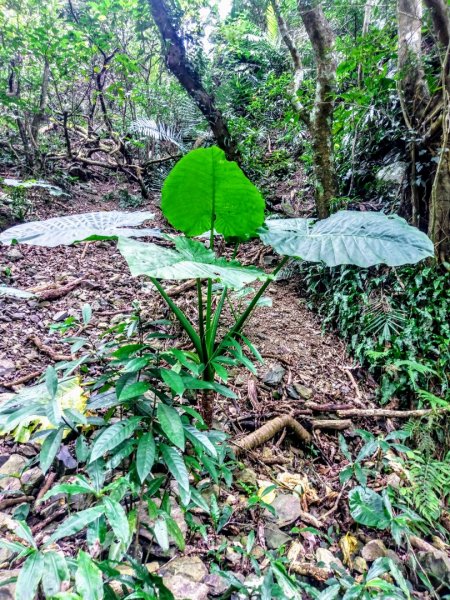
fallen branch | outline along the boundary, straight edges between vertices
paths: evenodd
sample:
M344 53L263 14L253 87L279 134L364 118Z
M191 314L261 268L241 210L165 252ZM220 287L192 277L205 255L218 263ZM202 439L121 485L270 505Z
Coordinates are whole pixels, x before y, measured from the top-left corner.
M28 339L33 342L38 349L42 352L48 355L52 360L57 361L69 361L73 360L73 356L70 354L63 354L56 351L42 342L36 335L30 335Z
M277 433L281 431L286 427L292 430L299 439L305 444L311 443L312 438L309 432L297 421L291 415L282 415L271 420L255 431L241 439L233 443L236 447L236 455L246 451L251 450L263 444L273 438Z
M0 510L3 510L10 507L23 502L29 502L34 501L34 497L32 496L26 496L23 495L7 499L0 501Z
M312 425L313 429L322 429L343 430L348 429L353 427L353 422L349 419L341 420L331 419L323 420L313 420Z
M336 414L340 417L366 417L383 418L410 418L412 417L419 418L430 415L437 414L444 414L450 412L450 407L444 407L446 408L432 409L402 410L386 409L360 409L338 410Z
M8 388L12 388L18 385L25 383L42 375L42 370L38 370L40 371L34 371L26 375L20 377L12 381L0 381L0 386Z
M303 562L292 562L289 566L289 570L294 573L306 577L311 577L318 581L323 582L327 581L330 578L331 572L324 568L321 568L315 565L309 563Z
M190 280L185 281L177 286L173 286L167 289L166 292L168 296L173 297L178 296L178 295L195 287L196 286L196 282L195 278Z
M47 301L54 300L58 299L66 295L80 285L84 280L84 278L80 278L76 280L65 285L49 289L45 291L42 291L36 294L38 296L39 300L43 300Z

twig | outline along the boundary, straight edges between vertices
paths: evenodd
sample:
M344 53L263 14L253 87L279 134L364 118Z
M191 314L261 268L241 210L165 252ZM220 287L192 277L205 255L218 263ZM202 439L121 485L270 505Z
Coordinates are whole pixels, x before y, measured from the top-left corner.
M32 496L25 496L21 495L23 496L13 497L15 498L10 498L0 501L0 510L3 510L7 508L23 502L29 502L34 501L34 497Z
M56 474L57 473L53 472L48 474L45 481L38 494L36 498L36 502L38 502L45 495L52 485L56 478Z
M353 427L353 422L349 419L342 420L330 419L326 419L322 420L318 419L312 421L312 425L313 429L322 429L343 430L348 429Z
M355 390L355 393L358 400L361 400L362 398L358 385L354 377L349 368L341 367L339 367L341 371L345 373L349 379L352 385Z
M12 388L17 385L19 385L25 383L42 375L42 370L38 370L40 371L34 371L26 375L20 377L12 381L6 382L8 381L0 381L0 386L8 388Z
M190 280L184 281L184 282L176 286L169 287L166 291L167 295L171 297L174 297L191 289L196 286L196 282L195 278Z
M47 301L54 300L58 299L66 295L80 285L84 280L84 278L79 278L68 284L47 290L48 291L43 291L37 294L39 300L43 300Z

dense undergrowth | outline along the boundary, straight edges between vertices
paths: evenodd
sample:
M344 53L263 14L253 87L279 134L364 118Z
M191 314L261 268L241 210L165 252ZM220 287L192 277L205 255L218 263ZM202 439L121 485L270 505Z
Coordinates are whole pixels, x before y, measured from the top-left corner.
M381 402L385 403L396 396L403 406L447 406L450 400L449 385L450 359L450 325L448 317L450 308L449 274L445 266L428 265L390 269L379 267L363 270L347 266L332 268L315 265L301 268L305 276L302 280L309 306L314 308L323 319L323 326L332 325L347 342L354 356L361 365L368 367L380 381Z

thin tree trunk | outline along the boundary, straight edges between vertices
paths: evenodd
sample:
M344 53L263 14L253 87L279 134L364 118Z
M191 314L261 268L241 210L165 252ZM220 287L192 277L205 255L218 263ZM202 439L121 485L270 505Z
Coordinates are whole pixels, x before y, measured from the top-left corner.
M165 61L168 68L178 80L197 105L207 120L219 146L224 150L229 160L239 161L239 153L235 141L233 140L221 111L216 107L213 98L204 88L199 74L187 57L183 40L179 32L179 25L164 0L149 0L149 5L155 22L159 30L165 46Z
M50 73L50 66L47 58L45 58L42 78L40 98L39 107L32 120L31 127L31 134L36 145L38 141L39 129L43 119L45 115L45 111L47 106L48 100L48 93Z
M315 185L315 197L317 210L319 218L326 218L330 213L330 205L337 192L336 177L333 152L332 125L333 119L337 61L335 50L335 36L320 6L310 7L303 0L299 0L298 7L302 20L313 48L316 65L316 94L314 106L310 122L310 130L312 137Z

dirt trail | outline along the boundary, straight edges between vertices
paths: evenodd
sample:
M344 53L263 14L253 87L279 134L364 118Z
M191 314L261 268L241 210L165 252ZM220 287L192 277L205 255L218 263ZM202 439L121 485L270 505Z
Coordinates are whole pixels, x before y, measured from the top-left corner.
M168 316L165 306L155 295L144 278L132 278L123 259L111 242L99 242L94 244L69 247L43 248L30 246L0 247L0 262L4 283L23 289L48 290L76 282L75 288L58 299L40 302L32 300L0 299L0 350L1 364L0 381L9 382L44 370L53 360L42 346L51 348L54 353L66 355L70 345L61 343L61 333L49 329L71 316L80 319L82 305L89 303L93 310L93 320L83 333L96 345L110 325L131 313L133 300L139 300L145 318L156 319ZM227 408L230 417L245 420L246 416L300 410L306 401L322 403L358 403L359 388L365 382L356 382L358 371L347 370L351 363L342 342L331 334L323 334L319 320L308 309L296 290L295 281L274 283L268 294L272 301L272 307L259 307L247 327L247 333L266 361L259 367L257 385L252 384L254 377L244 373L237 374L233 383L242 401ZM117 208L111 201L105 208L92 194L79 194L66 205L37 206L35 219L70 213ZM147 204L139 208L156 211L156 226L166 226L155 204ZM370 393L370 387L364 391L366 399ZM245 247L240 253L245 260ZM185 301L189 307L189 293Z

